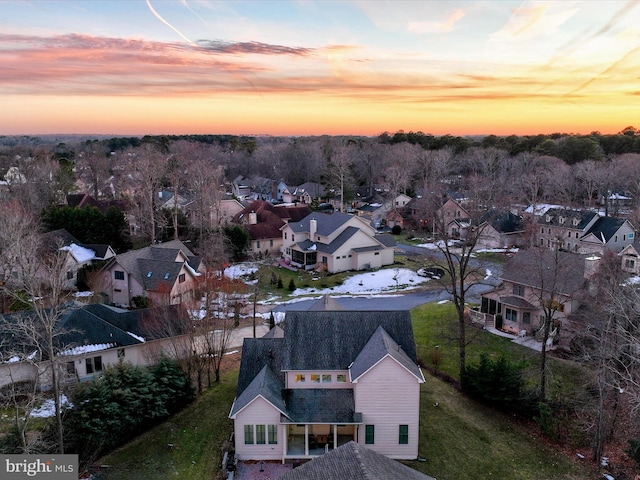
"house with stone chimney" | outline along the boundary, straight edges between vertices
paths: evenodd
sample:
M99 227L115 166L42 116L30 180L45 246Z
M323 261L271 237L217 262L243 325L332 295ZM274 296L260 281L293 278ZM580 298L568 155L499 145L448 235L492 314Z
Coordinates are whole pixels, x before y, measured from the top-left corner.
M314 212L300 221L287 223L281 230L283 247L282 254L285 262L297 268L335 273L352 270L367 270L393 264L395 241L390 234L379 234L369 221L358 216L338 212L331 214Z

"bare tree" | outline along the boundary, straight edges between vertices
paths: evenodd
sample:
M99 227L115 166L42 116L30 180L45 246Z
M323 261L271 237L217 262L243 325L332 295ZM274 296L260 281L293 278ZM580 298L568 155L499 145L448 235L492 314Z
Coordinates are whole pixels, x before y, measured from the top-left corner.
M157 228L162 225L161 214L157 209L157 197L162 185L161 181L167 170L168 155L160 151L156 146L146 143L137 148L131 149L126 152L130 177L129 189L137 222L138 222L143 236L149 239L151 243L155 243Z
M108 148L98 141L88 141L84 146L76 158L76 169L81 180L91 186L93 197L99 200L100 192L100 187L104 181L108 178L111 160Z
M478 221L481 213L477 206L468 204L468 210L472 218L463 220L467 223L467 228L462 241L455 240L448 234L447 217L442 209L436 217L436 231L440 232L437 247L437 256L430 257L430 262L444 269L445 275L438 280L445 289L451 295L457 314L457 338L459 354L459 373L461 377L466 368L466 348L467 344L466 323L466 307L467 295L473 286L481 283L485 275L485 270L481 264L473 260L473 252L485 226Z
M23 314L15 316L11 326L13 335L32 346L37 353L38 369L42 371L43 365L46 371L40 374L50 386L54 399L57 439L57 451L64 454L64 444L61 396L63 389L62 381L64 376L65 363L59 354L61 350L68 347L61 343L61 337L67 333L61 325L60 320L66 309L65 302L71 298L65 287L67 280L67 252L60 250L61 245L43 245L40 236L36 234L23 242L19 254L15 258L14 271L17 271L12 286L2 286L4 293L28 306L29 310Z

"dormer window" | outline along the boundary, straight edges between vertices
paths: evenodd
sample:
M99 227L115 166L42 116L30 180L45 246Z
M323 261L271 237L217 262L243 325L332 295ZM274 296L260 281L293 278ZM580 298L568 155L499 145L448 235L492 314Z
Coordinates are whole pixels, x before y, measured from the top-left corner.
M559 217L559 222L560 224L564 224L565 220L566 219L562 216Z
M552 217L550 216L552 215L546 215L546 221L547 223L551 222Z
M579 220L576 218L574 218L573 221L573 225L576 226L579 224Z

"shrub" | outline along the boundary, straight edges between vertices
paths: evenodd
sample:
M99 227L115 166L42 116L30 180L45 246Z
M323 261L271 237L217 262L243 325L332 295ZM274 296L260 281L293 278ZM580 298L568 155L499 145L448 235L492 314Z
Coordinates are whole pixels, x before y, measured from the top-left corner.
M398 235L400 234L402 230L401 226L396 224L396 225L393 226L391 232L394 235Z
M282 289L283 287L283 282L281 277L279 276L278 275L277 284L277 288Z
M288 286L288 290L291 292L293 292L296 288L295 282L293 278L292 278L289 283Z
M640 439L628 439L629 447L625 452L629 455L630 459L631 458L635 461L638 466L640 466Z
M486 354L482 354L479 362L466 368L461 377L462 387L470 396L490 405L499 405L511 410L518 408L523 398L524 386L524 380L522 374L522 366L508 361L503 355L493 362Z
M129 363L121 362L104 370L102 375L85 384L81 383L76 386L72 399L74 408L67 411L65 418L65 431L68 437L65 441L72 451L76 451L80 456L81 461L89 460L94 456L113 449L182 408L193 399L194 393L186 376L174 361L162 358L157 365L149 369L135 366Z

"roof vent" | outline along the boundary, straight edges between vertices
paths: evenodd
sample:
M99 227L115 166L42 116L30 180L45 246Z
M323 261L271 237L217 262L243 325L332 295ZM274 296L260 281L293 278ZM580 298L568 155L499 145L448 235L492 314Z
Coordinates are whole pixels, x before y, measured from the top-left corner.
M152 271L148 271L147 276L147 278L150 278L151 277L153 272Z

